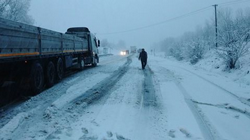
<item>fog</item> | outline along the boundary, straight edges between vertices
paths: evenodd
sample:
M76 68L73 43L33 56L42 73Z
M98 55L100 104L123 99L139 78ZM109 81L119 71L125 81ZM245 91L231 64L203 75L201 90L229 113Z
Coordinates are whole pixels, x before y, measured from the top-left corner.
M233 1L227 0L158 0L156 1L148 0L76 0L31 0L30 15L35 19L35 26L38 26L63 33L70 27L88 27L100 40L105 39L113 43L117 43L120 41L124 41L127 46L135 46L147 48L162 40L167 37L177 37L188 31L194 31L199 26L203 26L206 22L214 19L214 7L211 5L218 4L218 9L225 8L230 8L234 10L241 8L243 9L249 5L250 1L244 0Z

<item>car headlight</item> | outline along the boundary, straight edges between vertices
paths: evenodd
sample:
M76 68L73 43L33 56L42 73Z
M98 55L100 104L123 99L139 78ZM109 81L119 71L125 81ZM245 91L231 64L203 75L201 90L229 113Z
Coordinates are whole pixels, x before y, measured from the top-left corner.
M121 50L120 55L126 55L126 52L122 51Z

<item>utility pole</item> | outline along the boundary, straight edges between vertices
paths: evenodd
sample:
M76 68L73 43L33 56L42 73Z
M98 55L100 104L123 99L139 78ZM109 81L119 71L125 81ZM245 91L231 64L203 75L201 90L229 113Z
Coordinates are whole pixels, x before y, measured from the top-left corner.
M215 9L215 27L216 41L216 45L215 43L217 49L218 46L218 42L217 39L218 35L217 24L217 6L219 5L216 4L214 5L213 5Z

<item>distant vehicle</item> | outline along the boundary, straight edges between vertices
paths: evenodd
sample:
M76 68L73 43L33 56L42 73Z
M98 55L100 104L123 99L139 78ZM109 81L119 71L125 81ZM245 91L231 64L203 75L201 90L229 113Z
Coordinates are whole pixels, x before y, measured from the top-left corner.
M124 50L120 52L120 55L128 55L129 53L129 51L128 50Z
M82 69L87 65L96 66L99 61L98 51L98 47L100 43L94 35L90 32L88 28L84 27L69 28L65 34L29 25L0 18L0 32L1 30L0 39L0 89L6 81L13 81L20 86L27 86L31 90L33 94L38 93L42 90L45 84L49 87L53 86L55 82L60 80L63 78L65 71L75 67Z
M129 50L126 50L126 54L129 54Z
M103 54L109 54L109 52L110 48L103 48Z
M132 53L136 53L136 46L131 46L130 49L131 54Z

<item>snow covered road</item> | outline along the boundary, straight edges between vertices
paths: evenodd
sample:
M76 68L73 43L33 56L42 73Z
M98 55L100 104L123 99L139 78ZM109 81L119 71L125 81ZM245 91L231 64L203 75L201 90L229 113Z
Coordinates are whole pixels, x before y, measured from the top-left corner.
M13 139L20 139L31 140L42 139L51 140L55 139L90 140L124 140L128 139L135 140L172 140L176 139L181 140L185 139L206 140L220 140L224 139L233 140L237 139L246 140L250 138L250 108L248 99L250 90L249 87L241 87L237 84L212 73L208 73L203 70L196 69L189 65L182 63L158 57L149 56L148 65L144 71L140 67L140 63L135 56L121 57L123 56L103 56L98 67L86 69L85 70L69 76L62 81L51 88L32 98L16 106L1 111L0 118L0 140ZM226 86L230 82L230 87Z

